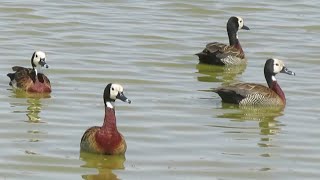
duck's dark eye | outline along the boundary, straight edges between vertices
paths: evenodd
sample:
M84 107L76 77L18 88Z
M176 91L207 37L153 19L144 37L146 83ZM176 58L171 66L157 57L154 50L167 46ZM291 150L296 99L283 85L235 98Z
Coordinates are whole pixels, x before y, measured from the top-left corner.
M39 55L36 55L36 59L38 56Z
M112 88L112 92L114 89L115 88Z
M276 66L279 66L278 62L277 64L276 62Z

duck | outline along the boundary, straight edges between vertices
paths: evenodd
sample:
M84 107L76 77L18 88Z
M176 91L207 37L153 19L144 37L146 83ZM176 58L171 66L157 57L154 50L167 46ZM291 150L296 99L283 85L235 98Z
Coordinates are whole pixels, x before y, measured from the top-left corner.
M225 86L219 87L212 91L216 93L222 98L222 102L236 104L243 106L286 106L286 100L285 95L277 81L275 77L277 73L284 73L290 75L295 75L295 73L291 71L284 65L283 61L275 58L271 58L266 60L264 68L264 73L266 81L267 81L268 87L260 84L252 83L236 83Z
M126 142L123 135L119 132L117 128L115 110L114 105L116 98L124 102L131 103L131 101L124 95L123 91L123 87L119 84L109 83L105 88L103 96L105 108L104 124L100 127L98 126L94 126L86 130L81 139L80 145L80 149L82 152L86 152L99 154L110 155L124 155L126 151L127 147Z
M8 73L7 75L10 79L9 85L13 87L14 89L18 89L31 93L49 93L52 91L50 81L47 76L43 74L43 68L47 68L49 67L46 61L46 55L44 52L40 51L35 51L32 56L31 61L32 68L27 68L19 66L15 66L11 69L15 72L13 73Z
M199 61L200 63L216 65L233 65L246 64L247 62L245 55L238 38L238 30L242 29L246 30L250 30L248 26L244 25L244 19L238 16L233 16L231 17L230 17L227 23L227 31L229 39L229 45L217 42L208 43L202 52L195 54L199 57Z

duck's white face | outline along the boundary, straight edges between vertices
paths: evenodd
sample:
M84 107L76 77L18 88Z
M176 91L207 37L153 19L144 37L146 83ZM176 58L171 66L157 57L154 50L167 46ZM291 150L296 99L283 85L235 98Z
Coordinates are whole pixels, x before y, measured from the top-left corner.
M243 28L244 24L244 22L242 18L238 16L236 16L238 19L238 23L239 27L238 28L239 30Z
M285 66L283 62L284 61L282 61L278 59L273 58L273 72L274 74L281 73L289 74L290 75L294 75L295 77L295 73L292 71L291 71L286 67ZM275 76L272 76L272 80L275 81L276 81L276 80Z
M112 84L110 88L110 99L116 100L119 93L122 94L123 92L123 87L119 84Z
M46 62L46 56L44 52L40 51L36 51L34 54L32 61L34 67L43 67L48 68L48 66Z
M107 100L105 99L110 99L115 101L116 99L120 99L121 101L126 102L130 104L131 102L131 100L130 100L125 96L123 92L123 88L122 86L118 84L108 84L107 88L110 85L109 93L109 97L106 98L105 95L107 94L104 94L104 99L107 107L112 108L113 108L113 104L112 101L107 101L109 100L105 101ZM106 93L106 88L105 91Z
M274 60L273 67L273 71L275 74L280 73L285 66L283 62L284 61L282 61L278 59L272 59Z

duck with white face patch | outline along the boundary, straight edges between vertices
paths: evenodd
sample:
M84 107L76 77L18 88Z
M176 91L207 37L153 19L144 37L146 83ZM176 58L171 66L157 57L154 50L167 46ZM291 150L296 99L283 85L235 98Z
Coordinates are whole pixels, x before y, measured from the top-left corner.
M48 64L46 62L46 56L44 52L40 51L36 51L33 55L31 59L31 63L33 68L35 69L37 75L37 73L42 73L42 70L45 66L45 68L49 68Z
M51 91L51 85L49 79L43 73L43 67L47 68L49 67L47 63L46 62L46 56L44 52L40 51L35 51L32 56L31 61L32 68L25 68L20 66L16 66L12 67L12 70L16 72L12 73L8 73L7 75L10 79L10 81L9 85L10 85L16 89L20 89L27 92L36 93L50 93Z
M244 29L245 30L249 30L249 27L245 26L242 18L238 16L234 16L230 17L227 23L227 29L229 40L229 45L217 42L213 42L206 45L206 46L202 52L196 54L199 58L199 62L202 63L206 64L223 65L233 65L246 64L247 60L246 60L244 52L240 44L238 37L238 30Z
M118 84L114 84L110 83L105 88L103 97L105 106L105 113L104 122L101 127L95 126L90 128L86 130L81 139L80 146L81 151L101 154L112 155L121 155L125 154L127 146L123 135L118 131L116 123L116 119L114 105L115 100L118 99L124 102L131 103L131 101L124 95L122 86Z
M264 69L264 73L266 81L267 81L268 87L260 84L252 83L236 83L214 89L214 92L218 93L221 98L223 102L237 104L245 106L257 105L258 106L286 106L286 100L285 95L277 81L275 77L277 73L283 73L291 75L295 75L295 73L286 68L284 64L281 60L273 58L274 59L268 59L265 64Z

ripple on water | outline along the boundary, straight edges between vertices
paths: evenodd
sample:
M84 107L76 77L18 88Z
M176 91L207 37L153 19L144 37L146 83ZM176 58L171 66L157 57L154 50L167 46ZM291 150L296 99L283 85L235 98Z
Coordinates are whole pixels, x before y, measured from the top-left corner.
M90 3L79 1L0 2L0 9L2 33L0 37L3 46L0 50L2 54L0 89L0 111L1 115L0 142L2 146L0 157L0 179L195 179L277 179L318 179L318 141L319 84L317 80L319 68L318 37L319 27L315 20L318 16L319 3L275 1L249 3L241 0L234 0L226 2L196 1L185 2L180 0L152 2L142 1L128 2L95 0ZM288 67L297 73L296 77L281 75L277 76L287 98L287 105L284 110L264 109L242 109L236 106L222 103L219 97L210 90L223 84L239 81L265 83L263 72L264 61L270 57L276 57L284 60ZM82 153L79 152L79 143L82 135L88 127L102 125L104 114L102 96L103 90L108 82L117 82L125 87L126 94L133 102L129 105L116 101L116 109L118 129L126 138L128 149L125 157L113 157ZM201 51L207 43L216 41L227 43L226 23L229 17L235 15L242 16L251 31L239 32L239 38L248 59L247 67L220 67L198 64L198 58L194 54ZM31 97L14 93L8 85L8 79L5 75L13 65L30 66L31 53L37 49L45 51L50 68L45 71L53 84L53 92L47 98Z

